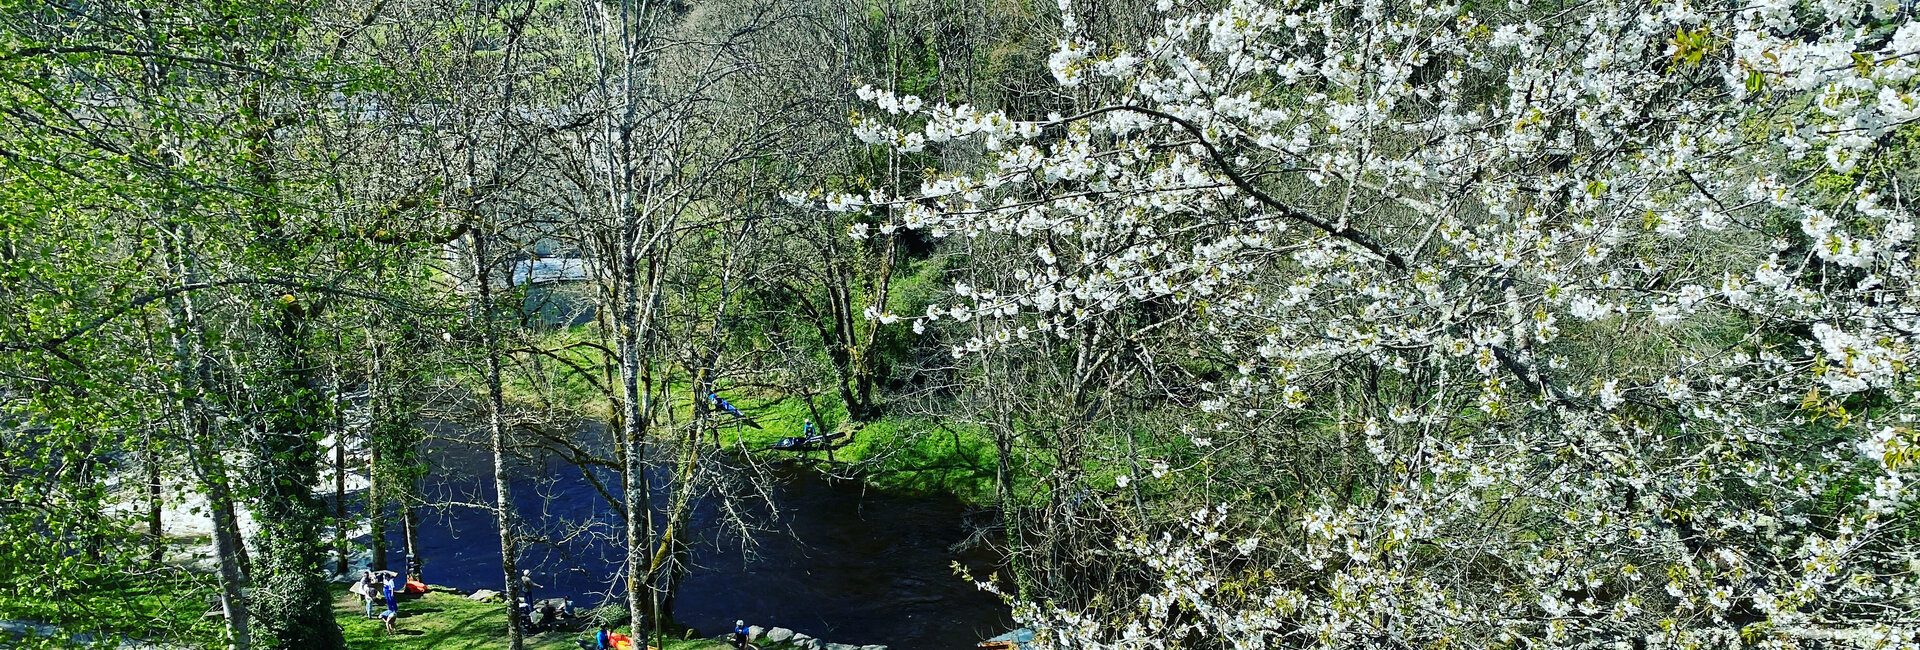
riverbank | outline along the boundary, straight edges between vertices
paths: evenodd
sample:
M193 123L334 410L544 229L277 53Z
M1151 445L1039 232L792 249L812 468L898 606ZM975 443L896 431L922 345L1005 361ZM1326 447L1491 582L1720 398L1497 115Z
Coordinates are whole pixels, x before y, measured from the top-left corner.
M480 601L436 587L424 594L401 601L397 630L389 636L380 621L366 618L360 598L337 585L334 591L334 614L343 630L348 647L358 650L416 650L458 648L465 650L503 650L507 647L505 610L501 602L492 599ZM526 635L523 640L525 650L573 650L592 647L596 624L590 616L583 616L559 628ZM766 629L756 625L751 628L752 640L760 650L888 650L884 645L854 646L826 642L783 628ZM725 634L715 638L668 639L660 650L732 650ZM616 629L623 634L631 631L625 627ZM693 634L692 630L681 629L682 634Z
M949 495L972 507L997 507L996 452L992 435L976 424L896 413L868 422L848 422L841 396L835 391L807 394L755 384L733 387L723 383L714 390L742 413L743 418L716 411L710 414L719 440L705 439L730 452L750 452L760 463L769 460L798 460L838 479L855 479L874 488L931 495ZM568 363L546 367L537 382L523 376L508 379L504 398L515 407L538 413L559 404L597 424L615 421L611 400L591 378L574 370L605 364L594 325L579 325L538 333L535 348L548 350ZM660 419L669 423L690 421L695 415L695 395L685 377L668 382L660 394ZM833 452L817 451L802 453L767 450L783 438L803 436L805 422L812 421L821 434L841 433ZM1033 490L1033 482L1016 476L1015 492ZM470 386L478 386L479 377L464 377ZM1024 456L1024 448L1012 452Z
M507 646L507 619L503 603L470 600L465 595L435 591L401 601L396 633L388 635L379 620L367 619L360 599L341 586L335 586L334 617L342 627L348 646L357 650L418 650L459 648L465 650L505 650ZM528 650L579 650L581 640L590 644L595 627L591 621L583 617L568 627L527 635L523 646ZM704 639L669 640L663 650L727 650L726 644Z

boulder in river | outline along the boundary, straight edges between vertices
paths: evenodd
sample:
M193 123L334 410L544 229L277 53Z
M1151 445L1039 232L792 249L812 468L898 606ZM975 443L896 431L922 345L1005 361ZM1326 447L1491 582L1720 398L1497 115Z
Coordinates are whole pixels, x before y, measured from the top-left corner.
M770 643L780 643L788 641L795 637L795 633L790 629L779 627L773 627L766 632L765 639Z
M470 600L479 601L489 601L499 598L500 595L498 591L487 589L481 589L466 597Z
M765 633L765 629L759 625L748 626L748 642L756 641L763 637Z
M858 646L849 645L847 644L831 643L826 645L826 650L861 650Z
M860 647L860 650L888 650L888 646L884 645L866 645Z

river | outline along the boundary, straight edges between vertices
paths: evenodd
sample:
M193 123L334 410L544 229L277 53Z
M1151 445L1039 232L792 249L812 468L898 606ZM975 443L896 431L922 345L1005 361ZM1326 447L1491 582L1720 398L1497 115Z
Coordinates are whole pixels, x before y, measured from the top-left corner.
M950 566L958 561L982 577L996 570L997 558L990 549L953 550L968 533L967 521L984 517L950 497L883 493L850 481L831 481L811 470L779 464L758 465L751 468L736 459L722 461L718 471L758 476L769 489L758 499L732 499L731 509L753 529L751 545L727 518L720 498L708 495L694 502L692 566L671 609L674 619L708 637L729 630L736 619L767 627L784 627L834 643L887 645L896 650L957 650L1008 629L1007 607L954 574ZM536 597L566 596L589 608L622 586L612 583L624 557L615 512L576 466L550 451L516 469L511 491L526 528L547 539L526 546L519 566L533 571ZM420 542L426 581L468 591L502 588L498 535L489 512L475 507L454 505L423 509ZM444 439L466 436L443 425L425 451L431 471L422 491L432 503L492 504L491 456L474 446ZM617 495L617 475L601 467L594 476ZM404 549L397 522L389 532L391 548ZM579 433L588 439L600 435L594 426ZM397 551L390 560L395 569L405 565ZM655 506L663 510L665 494L658 494ZM757 452L771 461L778 452Z

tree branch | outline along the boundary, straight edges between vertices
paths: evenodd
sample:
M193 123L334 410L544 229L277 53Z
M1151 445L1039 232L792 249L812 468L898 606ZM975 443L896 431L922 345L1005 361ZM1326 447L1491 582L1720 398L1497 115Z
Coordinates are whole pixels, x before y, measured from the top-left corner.
M0 343L0 352L41 349L58 354L57 347L82 336L118 318L156 301L194 291L232 286L255 285L279 286L292 289L318 292L365 299L392 304L394 300L384 296L306 282L273 278L235 278L223 280L191 283L168 288L142 295L54 338L39 343ZM408 311L424 311L410 307Z
M1403 258L1369 235L1343 224L1332 223L1278 200L1255 186L1239 172L1206 136L1199 126L1186 119L1154 109L1129 105L1115 105L1096 109L1048 123L1044 127L1053 127L1116 111L1129 111L1170 121L1194 135L1214 163L1235 186L1283 216L1312 226L1330 235L1347 241L1376 255L1397 269L1406 269L1406 264Z
M54 56L70 54L101 54L105 55L138 58L155 58L222 68L256 74L267 75L266 71L232 63L199 57L140 50L124 50L95 45L60 46L56 44L22 49L0 55L0 61L6 61L41 56Z

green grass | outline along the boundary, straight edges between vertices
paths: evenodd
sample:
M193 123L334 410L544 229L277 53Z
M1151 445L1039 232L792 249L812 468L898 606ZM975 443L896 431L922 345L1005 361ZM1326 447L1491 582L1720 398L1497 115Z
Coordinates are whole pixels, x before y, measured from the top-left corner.
M506 648L506 611L503 603L473 601L460 594L430 592L419 597L401 601L396 635L388 636L380 621L364 618L364 609L359 598L341 587L335 589L335 617L344 630L348 647L357 650L471 649L488 650ZM592 641L593 627L585 617L568 629L544 632L526 637L524 646L530 650L574 650L579 648L575 639ZM696 639L668 641L666 650L716 650L725 644Z
M791 452L766 451L766 447L785 437L801 435L804 422L813 418L821 432L850 431L854 434L832 453L835 470L857 474L876 488L924 493L947 493L974 504L990 503L994 496L994 449L990 435L976 427L956 426L912 417L887 417L858 428L845 426L845 411L838 395L830 391L814 395L811 409L803 396L770 389L731 389L723 385L716 390L753 419L762 429L738 426L724 413L714 414L723 446L771 458L795 458ZM541 361L538 373L528 374L534 365L524 358L506 375L506 399L527 408L539 409L558 404L584 416L606 420L611 417L605 395L579 374L578 368L596 373L595 380L604 382L602 352L586 344L598 341L597 327L592 324L532 333L528 344L569 359L573 367L548 358ZM669 381L658 422L685 424L693 415L693 400L687 376L675 376ZM811 452L805 457L812 462L826 462L826 452Z
M947 493L973 503L990 502L994 493L994 449L990 435L974 427L945 425L915 417L884 417L860 427L843 424L844 412L837 397L815 396L815 404L823 422L815 422L822 432L847 431L852 437L839 440L831 458L837 469L850 469L875 488L923 493ZM720 415L722 444L732 449L743 447L763 457L797 458L794 452L769 451L765 448L784 437L801 435L805 420L814 417L805 400L799 396L726 394L727 399L764 428L758 430L732 424L730 416ZM822 450L806 453L808 460L825 463L829 455Z
M519 355L519 361L504 375L503 390L508 401L534 408L543 408L551 403L577 409L583 415L604 420L612 416L605 394L601 390L609 379L603 372L610 362L596 345L600 345L598 328L590 323L559 329L529 332L525 346L550 352L560 360L539 355ZM581 369L593 374L591 381L580 373ZM478 377L470 377L470 385L477 385Z
M167 641L193 645L209 645L220 636L219 619L204 617L215 592L212 577L169 568L129 572L102 572L49 591L49 583L28 580L0 588L0 619L16 619L57 625L68 633L88 633L104 638L135 638Z

